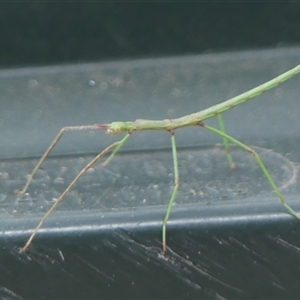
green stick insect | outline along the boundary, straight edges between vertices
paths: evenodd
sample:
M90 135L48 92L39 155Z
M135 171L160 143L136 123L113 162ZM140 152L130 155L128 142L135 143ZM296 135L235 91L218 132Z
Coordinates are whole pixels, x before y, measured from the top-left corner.
M176 129L191 126L199 126L208 130L222 137L224 144L226 153L231 169L235 169L235 164L231 156L229 148L229 142L234 144L253 155L261 169L281 203L288 211L292 215L298 219L300 218L294 210L288 205L259 156L254 150L241 142L226 134L223 121L221 114L226 111L251 99L273 88L294 76L300 72L300 65L295 67L271 80L252 89L228 100L201 111L175 119L157 120L150 120L138 119L133 122L113 122L109 124L99 124L83 126L71 126L62 128L47 150L41 158L29 177L24 187L21 191L15 191L19 194L24 194L37 171L46 158L61 138L64 133L69 131L90 130L105 130L109 134L113 135L126 131L126 135L119 141L113 143L96 156L93 160L84 167L47 212L35 229L21 251L25 252L31 243L38 231L50 215L64 198L66 195L84 174L90 168L100 159L109 152L114 149L107 159L101 165L105 166L110 162L125 143L132 133L137 131L152 130L165 130L170 132L174 167L174 177L175 183L162 226L162 245L164 253L167 249L166 236L166 229L173 203L180 185L177 151L174 132ZM205 120L215 116L219 117L218 118L220 129L215 128L204 124Z

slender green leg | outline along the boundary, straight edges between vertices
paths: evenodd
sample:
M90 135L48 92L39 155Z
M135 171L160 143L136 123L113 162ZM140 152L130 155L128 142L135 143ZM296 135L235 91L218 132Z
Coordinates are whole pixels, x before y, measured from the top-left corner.
M112 144L106 148L100 153L89 163L82 169L70 184L47 212L33 232L25 245L22 249L23 250L20 251L25 252L31 243L38 231L42 226L46 220L59 204L64 198L65 196L78 181L87 171L90 168L100 159L107 153L112 149L115 147L119 149L121 148L120 145L122 146L128 138L131 135L128 133L123 139L119 141Z
M174 201L179 187L180 182L179 173L178 160L177 155L177 151L174 132L173 130L170 131L171 135L172 150L174 169L174 177L175 185L170 199L165 217L164 222L163 220L162 236L163 252L167 251L166 250L166 230L167 222L168 222L172 207Z
M230 167L232 170L236 168L236 164L233 161L232 156L230 152L230 148L229 146L228 139L223 136L223 141L227 157ZM223 115L219 114L217 115L220 128L221 132L224 132L222 133L226 134L226 132L222 116Z
M273 180L270 174L263 163L260 157L256 152L256 151L239 141L230 136L223 132L213 127L207 125L203 123L200 123L200 127L201 126L218 135L226 139L231 142L240 147L244 150L252 154L255 158L258 164L262 170L279 199L280 201L293 216L299 219L300 219L300 218L294 210L288 205L284 199L283 195L282 195L277 186Z
M120 140L118 145L110 155L101 165L102 166L107 166L112 159L113 159L116 154L122 147L128 138L131 134L130 131L121 141Z

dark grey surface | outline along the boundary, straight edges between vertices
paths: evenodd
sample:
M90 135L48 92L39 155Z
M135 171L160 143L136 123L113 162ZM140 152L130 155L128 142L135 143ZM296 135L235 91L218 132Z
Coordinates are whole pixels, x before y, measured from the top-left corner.
M233 154L238 166L237 170L231 172L221 146L215 146L222 141L201 128L187 128L176 131L181 179L181 187L169 225L168 238L169 253L161 255L161 223L174 185L169 133L165 132L135 132L122 152L106 169L97 166L86 175L67 197L56 213L51 216L26 254L19 254L18 250L41 217L85 163L91 159L90 154L99 152L118 137L106 136L103 132L67 133L52 156L38 173L27 194L22 197L13 194L14 189L21 189L34 165L62 126L102 123L140 118L155 119L174 118L203 109L227 99L268 80L300 63L300 48L284 48L273 50L239 52L196 56L18 70L5 70L1 72L0 119L0 195L2 267L0 278L2 295L18 295L22 298L58 298L87 297L124 298L124 290L128 291L128 297L196 298L291 297L300 294L296 280L299 274L297 265L300 240L296 231L300 226L282 207L252 157L241 150L233 148ZM287 200L292 206L298 208L299 185L298 181L299 151L299 76L261 96L224 114L228 134L256 148ZM27 279L15 281L16 272ZM216 120L208 120L208 124L216 124ZM287 268L282 275L281 268Z
M221 0L219 1L167 1L163 2L147 1L97 1L15 2L9 1L0 3L1 22L0 33L0 65L5 67L20 66L30 66L43 64L78 63L141 57L168 56L181 55L238 49L259 49L281 45L294 45L300 42L299 30L300 26L300 6L298 1L233 1Z

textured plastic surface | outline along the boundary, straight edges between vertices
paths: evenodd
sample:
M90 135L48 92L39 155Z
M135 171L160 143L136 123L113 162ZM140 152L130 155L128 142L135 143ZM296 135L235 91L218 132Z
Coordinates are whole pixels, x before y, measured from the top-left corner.
M26 195L21 197L13 194L14 189L20 189L39 158L62 126L113 122L119 120L175 118L216 104L253 87L282 73L300 62L300 48L284 49L130 61L70 66L0 71L0 122L0 268L0 296L14 299L31 298L216 298L295 298L299 293L299 222L291 217L280 204L252 157L237 148L232 149L238 168L233 172L229 169L220 139L201 128L185 128L176 132L180 164L181 186L168 226L168 253L161 254L161 225L174 184L169 134L165 132L138 132L133 134L123 151L106 169L96 165L70 193L59 208L49 219L25 255L18 252L43 215L81 168L98 152L119 136L111 137L101 132L67 133L37 175ZM269 92L224 114L226 129L230 135L254 147L261 156L289 204L299 211L299 196L298 167L300 159L299 148L299 76ZM215 125L217 120L208 120L209 124Z

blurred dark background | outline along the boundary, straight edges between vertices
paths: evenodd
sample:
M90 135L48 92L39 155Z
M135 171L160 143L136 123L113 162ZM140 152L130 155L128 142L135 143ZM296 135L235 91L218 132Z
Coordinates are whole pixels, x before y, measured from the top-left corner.
M225 1L211 2L164 2L160 3L140 2L79 2L61 1L59 2L14 2L0 3L0 67L5 68L19 66L46 65L120 59L136 57L157 57L241 49L252 49L300 44L300 2L291 1L275 2L229 2Z

